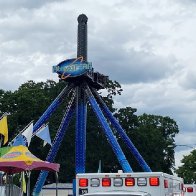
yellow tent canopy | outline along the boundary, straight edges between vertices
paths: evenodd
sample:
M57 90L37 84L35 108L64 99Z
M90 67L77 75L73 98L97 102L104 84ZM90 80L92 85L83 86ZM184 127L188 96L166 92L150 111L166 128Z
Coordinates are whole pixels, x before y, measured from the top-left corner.
M29 151L27 147L21 145L19 146L14 146L9 149L5 149L8 151L0 157L0 171L3 171L10 174L17 173L22 172L20 171L39 170L55 171L59 171L59 169L60 165L55 163L50 163L46 161L43 161L35 156ZM3 148L0 149L3 151Z

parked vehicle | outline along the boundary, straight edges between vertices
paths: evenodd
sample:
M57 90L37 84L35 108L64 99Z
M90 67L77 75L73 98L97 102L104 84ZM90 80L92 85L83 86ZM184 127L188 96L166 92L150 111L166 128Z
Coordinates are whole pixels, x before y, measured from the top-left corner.
M76 179L76 196L172 196L183 196L183 179L175 176L160 172L141 172L139 173L136 172L132 173L93 173L77 174Z

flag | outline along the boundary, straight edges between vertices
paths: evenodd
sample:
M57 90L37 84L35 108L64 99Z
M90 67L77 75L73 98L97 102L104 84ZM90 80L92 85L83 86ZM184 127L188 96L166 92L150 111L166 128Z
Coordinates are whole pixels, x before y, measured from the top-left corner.
M21 134L19 134L14 140L12 144L12 146L19 146L20 145L27 146L27 139Z
M26 183L25 176L25 172L22 172L22 187L23 193L26 193Z
M21 145L28 146L30 145L31 137L32 139L33 127L33 122L31 122L21 133L16 136L16 138L14 138L12 142L10 142L12 146L16 146Z
M44 141L43 146L44 147L47 143L48 142Z
M52 145L50 136L49 129L48 125L44 125L41 129L36 132L35 135L41 139L44 140L44 145L47 143L51 145Z
M8 129L7 120L7 116L4 116L0 121L0 135L1 133L4 137L4 146L8 141Z
M24 135L27 140L27 144L29 147L30 144L33 132L33 121L24 131L23 134L22 132L23 137Z

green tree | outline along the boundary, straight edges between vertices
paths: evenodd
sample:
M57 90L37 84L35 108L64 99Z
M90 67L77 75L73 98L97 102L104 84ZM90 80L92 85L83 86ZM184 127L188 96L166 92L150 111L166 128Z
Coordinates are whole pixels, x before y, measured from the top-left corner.
M173 165L173 157L174 151L171 147L168 150L167 146L172 145L174 141L175 134L178 132L178 128L174 120L173 120L168 117L164 117L144 114L140 116L135 115L136 109L131 107L121 108L118 111L114 106L113 96L121 95L122 89L118 82L109 81L104 92L100 93L103 99L109 108L117 118L124 129L153 171L162 171L169 172ZM51 103L61 91L65 87L66 83L62 81L57 83L53 81L50 80L36 83L32 81L22 84L15 92L0 90L0 114L7 112L11 113L8 119L9 131L9 138L13 138L21 130L33 119L35 123ZM115 172L121 168L115 156L95 115L88 103L87 127L86 172L97 172L99 160L102 160L102 166L103 172ZM75 119L73 118L64 137L56 158L55 161L61 164L59 176L61 182L71 182L75 175ZM66 109L67 103L71 95L68 95L62 104L51 117L49 123L51 138L53 140L59 127L63 115ZM43 143L39 138L35 137L31 140L30 151L38 157L45 160L50 147L48 145L43 148L42 143ZM142 171L129 151L113 128L112 128L116 137L119 141L134 171ZM38 173L34 173L31 182L34 184L37 178ZM51 174L47 180L51 182L53 180L53 176Z
M141 140L143 143L143 148L141 148L142 152L145 154L144 158L150 165L153 171L162 171L168 173L172 173L172 169L174 168L175 159L174 158L174 147L172 148L169 146L174 145L174 140L175 136L179 131L178 127L175 121L169 117L158 116L156 115L150 115L144 114L138 118L139 122L139 127L137 131L138 132L140 133L138 139L140 139L139 143L141 146Z
M179 167L176 171L177 174L184 179L184 182L188 184L189 182L189 184L194 183L196 183L196 150L193 150L189 155L185 156L184 157L181 162L183 163L183 165Z
M10 115L8 119L9 131L9 138L14 138L15 135L19 133L19 131L23 129L31 120L34 120L34 122L41 116L44 111L48 106L56 97L58 95L65 85L61 83L57 83L53 81L49 80L47 80L49 81L36 83L32 81L28 81L28 82L21 85L17 90L13 92L9 91L5 91L1 90L0 93L0 115L6 112L10 113Z
M168 147L169 146L174 145L174 137L179 131L178 127L175 121L169 117L165 117L153 115L144 114L140 116L135 116L136 109L130 108L132 107L128 107L123 109L121 108L116 115L116 116L129 137L132 141L149 166L151 167L152 171L162 171L168 173L172 173L172 169L174 168L174 148ZM134 158L131 154L127 149L125 145L120 142L135 172L136 171L141 171L141 169L136 162Z

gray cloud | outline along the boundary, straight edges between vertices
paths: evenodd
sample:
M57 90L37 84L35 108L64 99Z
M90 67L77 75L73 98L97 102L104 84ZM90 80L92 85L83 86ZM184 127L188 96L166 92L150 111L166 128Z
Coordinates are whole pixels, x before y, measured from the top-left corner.
M187 6L193 6L193 4L196 5L196 1L194 0L176 0L176 3L180 3L178 2L185 4Z
M92 32L91 36L89 39L89 60L93 59L95 69L105 74L110 75L110 78L115 79L124 84L128 83L149 82L162 79L162 78L167 77L175 72L175 67L180 67L177 59L173 56L162 56L154 53L153 48L153 42L156 42L157 40L164 39L163 35L154 33L151 27L145 24L140 25L140 24L136 27L127 21L119 21L112 19L105 23L102 29L98 28L96 32ZM150 42L146 41L150 39Z
M12 53L14 51L18 53L25 52L30 53L38 51L45 53L51 53L67 51L73 49L74 44L73 43L76 39L72 34L75 32L76 36L76 29L74 31L73 26L70 22L70 18L65 18L62 12L55 12L51 10L55 9L51 4L50 6L42 8L39 10L28 12L27 10L23 11L19 11L13 15L10 15L0 20L0 27L1 29L0 36L2 39L3 44L1 46L3 51Z
M152 44L146 41L149 39L154 41L158 40L163 36L155 34L150 26L142 24L135 27L128 22L124 21L120 21L115 18L106 21L102 28L96 26L96 31L89 27L90 36L89 41L89 55L94 63L95 69L108 75L112 72L111 78L119 80L119 82L124 83L150 82L153 81L158 80L171 74L177 62L175 58L171 57L162 57L151 52L152 48ZM12 16L7 16L0 22L1 32L3 39L3 43L1 47L4 52L19 55L26 53L27 56L38 51L43 54L53 54L55 53L61 55L71 50L74 56L74 50L76 50L76 18L72 23L70 17L65 17L67 14L74 14L70 11L67 11L66 15L62 12L64 11L58 7L54 9L52 5L45 4L45 8L44 6L31 12L27 10L20 10ZM133 47L128 46L128 44L133 45L137 42L142 42L138 51ZM24 1L20 1L22 5L26 5ZM89 21L89 25L91 25L93 21ZM28 7L33 7L30 3ZM40 5L44 5L43 1ZM75 34L73 37L73 31Z
M99 54L93 58L98 61L96 61L95 67L102 72L110 76L110 78L118 80L121 84L125 84L143 82L150 82L162 79L162 78L167 77L174 71L174 68L177 63L174 58L166 58L152 54L141 51L136 51L133 49L126 51L118 47L118 49L114 49L107 46L107 50L106 48L102 48L103 53Z
M178 148L194 148L192 149L196 148L196 142L195 140L196 136L196 132L193 132L188 134L180 133L176 136L176 140L179 141L175 143L178 145L188 145L186 146L178 146ZM178 150L180 149L175 149Z
M39 8L45 5L46 4L53 2L57 2L66 1L64 0L35 0L31 1L27 0L16 0L18 1L12 0L7 0L5 1L0 1L0 8L5 11L15 10L19 8L22 9L20 8L25 8L30 9Z
M180 85L186 89L189 89L196 90L196 74L195 70L192 70L185 72L183 77L179 82Z

